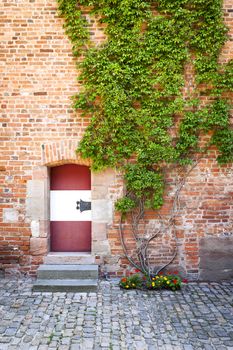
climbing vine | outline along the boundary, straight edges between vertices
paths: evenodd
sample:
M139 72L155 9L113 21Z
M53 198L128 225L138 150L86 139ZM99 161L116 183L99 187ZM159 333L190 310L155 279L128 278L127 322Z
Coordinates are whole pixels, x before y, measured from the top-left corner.
M233 60L225 64L219 64L219 56L222 48L227 39L227 30L223 22L222 0L160 0L156 1L130 0L58 0L60 15L65 18L65 30L73 45L74 56L82 56L77 66L81 73L79 77L84 89L73 97L74 108L82 111L84 115L91 115L91 120L79 145L78 150L84 158L91 158L93 170L100 170L110 166L120 168L124 174L126 187L125 196L116 202L116 209L125 215L140 206L157 209L163 205L164 177L167 165L172 164L186 165L192 163L196 153L207 152L210 145L215 145L219 150L218 163L225 163L233 160L233 132L229 119L229 92L233 92ZM90 10L89 15L99 19L99 23L104 23L106 38L105 42L97 46L90 41L89 20L83 11L87 6ZM211 135L209 142L201 146L200 138L205 132ZM189 83L185 77L187 72L193 72L195 79Z

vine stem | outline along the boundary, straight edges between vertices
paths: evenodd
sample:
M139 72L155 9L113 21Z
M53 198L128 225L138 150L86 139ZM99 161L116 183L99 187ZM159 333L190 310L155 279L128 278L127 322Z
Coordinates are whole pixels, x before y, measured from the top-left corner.
M131 265L135 267L136 269L141 270L141 267L134 262L128 254L126 246L124 241L123 234L123 229L122 225L123 221L123 215L121 215L119 226L119 230L121 243L125 256L131 264Z
M157 275L161 271L173 262L177 255L178 251L178 240L176 235L175 224L175 217L179 209L179 197L188 177L193 170L197 165L203 157L202 155L198 157L194 163L186 173L183 177L178 186L175 192L173 203L169 218L167 224L164 224L164 221L159 213L157 213L160 223L160 228L149 237L146 239L138 238L139 232L138 228L140 220L144 219L145 213L144 204L143 200L140 201L138 210L136 214L131 213L132 228L133 236L135 240L136 246L136 252L139 264L128 254L127 247L124 238L123 219L123 215L121 215L119 226L120 237L121 243L125 256L132 266L139 270L143 273L149 276L153 273ZM150 262L150 258L148 255L148 249L151 242L157 237L159 233L164 233L165 231L169 231L172 226L171 234L174 238L175 242L175 246L174 251L169 261L154 271L151 266ZM141 244L138 248L138 244L141 240Z

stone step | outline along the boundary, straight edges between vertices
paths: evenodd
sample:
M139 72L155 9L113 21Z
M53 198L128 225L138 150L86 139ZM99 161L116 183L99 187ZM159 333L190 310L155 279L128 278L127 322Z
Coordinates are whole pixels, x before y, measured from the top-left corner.
M40 280L42 279L38 279L34 284L33 287L33 291L36 292L96 292L97 290L97 285L98 283L96 279L82 279L78 280L70 279L63 280L59 279L55 279L51 280L51 279L46 280L46 279Z
M44 264L58 265L59 264L63 265L82 264L94 264L95 262L95 257L89 253L85 253L59 252L50 252L44 259Z
M39 267L37 271L37 275L38 279L47 279L45 280L54 279L70 279L68 280L75 279L98 279L98 265L46 265L44 264Z

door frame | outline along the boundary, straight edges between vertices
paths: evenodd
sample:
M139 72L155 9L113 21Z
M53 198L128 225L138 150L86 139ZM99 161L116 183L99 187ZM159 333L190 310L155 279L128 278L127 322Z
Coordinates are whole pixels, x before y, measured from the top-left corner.
M27 182L26 217L31 232L30 239L30 251L33 261L43 262L43 257L47 255L50 251L50 168L58 165L69 164L76 164L90 166L90 161L77 158L73 159L74 152L72 147L72 156L67 159L54 160L48 152L43 161L43 165L38 165L33 168L32 175L32 179ZM108 228L111 227L113 220L113 213L114 201L116 196L112 196L112 189L119 183L115 170L109 169L99 173L95 173L91 172L92 210L92 229L91 254L95 259L96 263L100 264L105 261L105 257L111 256L111 250L110 243L107 236ZM49 149L55 149L49 145ZM46 152L46 146L42 150ZM56 154L58 158L59 150ZM60 146L64 146L62 142ZM56 145L59 148L59 144Z

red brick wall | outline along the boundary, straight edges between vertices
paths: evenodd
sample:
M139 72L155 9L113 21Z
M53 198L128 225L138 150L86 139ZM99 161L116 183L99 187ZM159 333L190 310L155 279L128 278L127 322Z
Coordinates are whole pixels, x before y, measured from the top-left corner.
M71 139L78 139L84 128L86 121L81 119L72 111L70 98L79 88L76 79L77 74L69 40L64 34L62 26L63 21L57 16L56 1L28 0L16 1L2 0L1 5L0 19L1 27L1 43L4 47L1 51L1 114L1 171L0 176L2 201L0 215L2 223L0 227L1 233L0 237L1 251L5 251L5 246L9 253L1 259L3 263L19 263L30 269L30 265L39 257L29 257L30 224L25 217L26 183L32 179L34 168L42 164L42 145L51 141ZM13 223L3 218L3 208L11 208L15 210L16 220L12 219Z
M76 79L77 73L71 51L71 45L62 28L63 20L57 17L56 1L28 0L2 0L0 7L1 63L0 67L1 79L0 93L1 97L1 139L0 180L1 194L0 215L0 263L10 271L34 272L37 265L42 262L44 253L33 255L30 249L31 223L26 213L27 183L34 179L41 179L40 166L72 161L75 147L89 119L79 117L71 108L71 96L80 89ZM199 262L199 239L206 235L219 236L233 231L232 224L229 219L233 210L233 190L232 169L231 165L219 168L214 160L215 150L213 150L208 159L202 160L189 177L181 197L183 208L176 220L177 235L179 242L179 252L174 265L180 265L186 272L198 274ZM221 61L233 60L233 0L224 0L225 20L230 29L230 40L226 44L222 52ZM118 219L116 215L113 226L109 227L108 235L112 256L123 256L118 233ZM162 237L163 249L157 240L154 249L154 260L160 263L166 260L166 252L172 252L173 242L168 238ZM94 41L100 42L105 39L95 21L91 23ZM120 258L117 268L110 267L109 271L122 273L126 266L126 259ZM121 178L110 192L110 197L115 198L121 190ZM40 224L46 225L46 221Z

